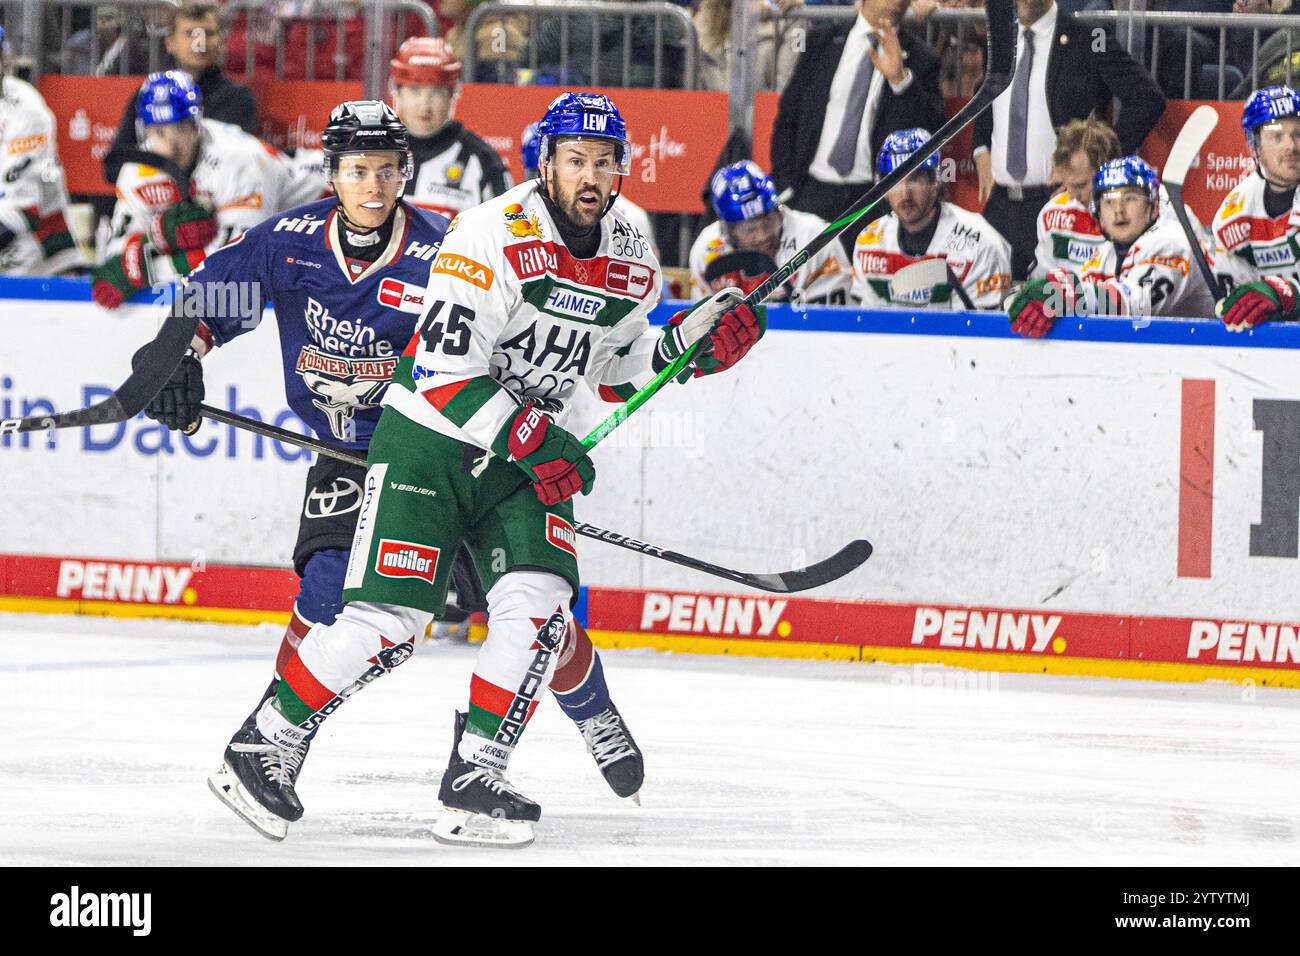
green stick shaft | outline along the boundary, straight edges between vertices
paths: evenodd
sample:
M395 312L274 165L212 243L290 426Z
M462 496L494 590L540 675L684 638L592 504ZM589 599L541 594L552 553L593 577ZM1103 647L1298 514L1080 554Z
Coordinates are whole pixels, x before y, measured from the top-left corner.
M617 408L581 441L585 448L591 449L655 394L669 381L682 372L691 360L699 342L692 344L687 350Z

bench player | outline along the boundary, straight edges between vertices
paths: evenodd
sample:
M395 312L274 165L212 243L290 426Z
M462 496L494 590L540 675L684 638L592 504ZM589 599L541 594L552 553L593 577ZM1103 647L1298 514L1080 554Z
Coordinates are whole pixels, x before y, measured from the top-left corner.
M1014 332L1029 338L1044 336L1060 314L1131 316L1165 315L1186 318L1208 318L1213 314L1214 300L1200 271L1196 268L1187 238L1177 222L1161 215L1161 185L1155 170L1136 155L1105 162L1095 174L1092 190L1092 214L1099 223L1104 239L1088 262L1076 271L1055 268L1044 277L1030 280L1012 298L1007 308Z

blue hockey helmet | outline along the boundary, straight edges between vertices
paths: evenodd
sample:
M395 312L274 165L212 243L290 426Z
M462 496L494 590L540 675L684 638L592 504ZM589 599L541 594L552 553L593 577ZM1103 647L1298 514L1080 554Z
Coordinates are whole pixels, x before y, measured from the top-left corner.
M1131 155L1104 162L1093 176L1092 211L1094 217L1099 214L1101 196L1105 191L1126 187L1141 188L1155 211L1159 208L1160 179L1154 168L1136 155Z
M745 221L765 215L780 206L776 189L771 179L757 164L750 160L745 160L724 167L715 172L710 183L710 192L713 206L720 220L728 223Z
M538 132L540 122L536 121L529 124L522 132L520 143L520 154L525 176L530 178L535 176L539 167L539 154L540 142Z
M1289 116L1300 116L1300 93L1284 84L1260 89L1251 94L1243 109L1241 123L1248 144L1253 150L1258 147L1258 128L1267 123Z
M537 126L539 161L553 158L559 139L603 139L613 141L615 148L615 159L618 174L626 176L631 172L631 146L627 136L626 125L618 110L608 96L602 94L565 92L552 101Z
M137 98L136 109L138 123L145 127L171 124L192 118L196 120L202 117L202 99L200 91L187 73L178 70L150 73L141 87Z
M877 157L876 170L879 176L884 177L900 166L930 139L931 135L927 130L918 127L899 131L889 134L882 145ZM937 150L932 153L919 165L918 169L936 170L940 163L940 155Z

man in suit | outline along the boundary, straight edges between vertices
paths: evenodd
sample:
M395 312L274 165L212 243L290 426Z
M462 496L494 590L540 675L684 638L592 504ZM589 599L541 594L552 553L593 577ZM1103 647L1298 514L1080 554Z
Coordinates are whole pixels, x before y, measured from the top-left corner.
M1018 0L1017 62L1012 84L975 122L974 153L985 217L1011 244L1013 279L1027 278L1035 250L1037 214L1052 196L1051 167L1056 140L1055 127L1104 111L1115 97L1121 102L1115 126L1123 155L1134 154L1165 110L1165 97L1144 67L1129 56L1112 34L1099 34L1061 14L1053 0Z
M889 133L916 127L938 129L946 120L940 89L940 65L937 57L918 36L897 29L911 0L856 0L857 18L851 23L813 31L780 100L771 143L772 177L779 191L794 190L788 205L832 221L868 189L874 175L874 158ZM851 231L845 231L846 249L852 245Z

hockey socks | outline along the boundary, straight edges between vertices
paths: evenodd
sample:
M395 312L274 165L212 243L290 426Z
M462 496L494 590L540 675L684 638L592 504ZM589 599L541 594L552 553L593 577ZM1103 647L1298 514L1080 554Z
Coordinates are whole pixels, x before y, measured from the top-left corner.
M611 707L610 693L606 684L600 658L584 628L575 620L570 623L565 645L561 653L550 687L561 710L573 721L589 720Z

